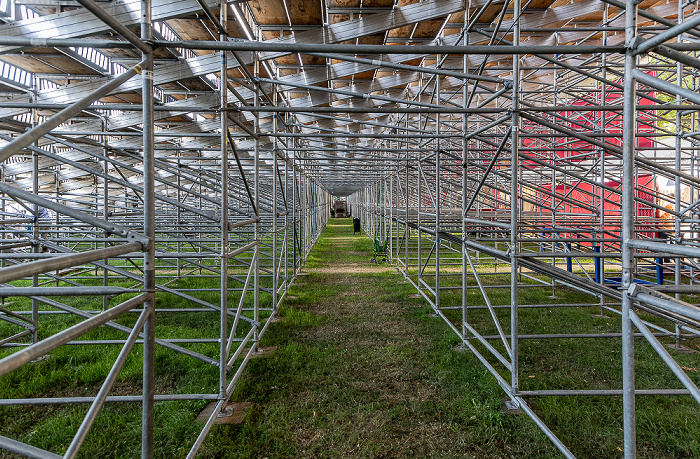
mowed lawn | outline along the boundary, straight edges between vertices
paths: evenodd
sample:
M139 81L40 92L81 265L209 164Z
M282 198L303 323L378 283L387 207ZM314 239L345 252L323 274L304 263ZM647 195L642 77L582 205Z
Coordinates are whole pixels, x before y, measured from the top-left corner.
M364 234L353 235L351 219L331 219L279 311L280 320L269 327L260 344L273 352L249 361L231 400L253 402L252 410L241 425L215 425L197 457L214 458L557 458L562 456L528 416L504 410L505 394L477 358L459 346L460 340L391 265L370 263L373 242ZM620 339L524 339L520 341L521 389L620 389ZM542 397L527 400L531 407L578 458L622 458L622 405L620 397ZM67 346L52 352L52 356L0 379L0 396L9 398L96 394L119 349L114 346ZM638 453L643 458L700 458L700 409L690 396L641 396L637 398ZM619 316L609 313L601 318L600 307L556 308L563 303L596 302L594 298L560 286L553 298L551 287L523 288L519 296L521 304L553 304L553 308L524 308L519 311L521 333L612 333L620 330ZM85 404L25 407L0 407L1 434L56 452L64 452L89 407ZM78 457L130 458L140 456L140 403L124 403L105 406ZM155 457L172 459L185 457L204 424L196 419L208 401L156 402ZM211 393L217 386L218 370L158 346L156 357L156 392ZM218 316L162 313L157 322L159 337L217 336ZM637 387L644 389L682 387L650 347L640 338L636 342ZM125 366L114 389L115 395L140 394L141 362L138 349ZM700 353L684 354L668 349L695 382L700 382ZM469 320L489 332L490 313L470 309ZM461 290L452 289L441 294L442 305L460 306ZM509 288L499 288L489 291L493 304L509 304ZM216 343L195 345L194 349L216 358L218 347ZM87 338L124 338L115 331L99 329ZM183 280L183 287L212 287L210 279ZM187 307L170 296L159 297L160 307ZM494 286L509 282L499 271L483 280ZM46 320L49 325L64 327L75 318L60 316ZM478 289L469 290L469 305L484 304ZM462 311L453 309L444 312L458 328ZM444 276L443 285L458 286L462 276ZM507 330L509 309L495 311ZM700 348L698 339L683 342L690 349ZM460 273L459 263L448 265L446 271ZM0 458L19 457L0 450ZM480 269L496 271L485 262Z
M456 348L459 340L439 318L431 317L431 310L422 299L410 298L416 291L391 266L371 264L372 243L365 235L352 235L351 219L331 219L311 254L304 275L300 276L281 312L282 321L275 323L263 339L263 346L278 346L270 356L256 359L249 364L234 396L234 400L254 402L253 410L244 424L235 426L216 426L201 451L203 457L388 457L430 457L525 458L561 457L527 416L507 414L503 409L504 395L493 379L471 354Z

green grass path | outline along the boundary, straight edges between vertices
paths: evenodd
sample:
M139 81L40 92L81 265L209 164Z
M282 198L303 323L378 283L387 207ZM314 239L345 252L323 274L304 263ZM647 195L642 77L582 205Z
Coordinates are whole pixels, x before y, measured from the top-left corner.
M539 458L562 457L528 417L503 412L504 393L475 356L456 347L459 340L391 266L371 264L372 242L364 235L353 235L351 219L330 220L279 313L282 320L270 326L260 345L278 347L271 355L251 360L236 388L232 400L254 402L254 408L243 425L215 426L198 456L209 458ZM621 388L620 339L538 339L520 341L520 385L523 390L595 388ZM112 345L65 346L52 352L50 357L0 378L0 396L8 398L96 395L121 347ZM621 397L534 397L527 402L578 458L622 458L622 408ZM700 407L689 396L641 396L637 398L638 457L647 459L700 458ZM64 452L88 410L87 404L0 407L0 434L56 452ZM79 458L131 458L140 455L141 406L137 403L106 404L80 453ZM204 400L155 403L155 458L183 458L204 425L194 419L207 404ZM530 308L518 312L522 333L556 333L562 330L587 334L619 331L619 316L599 317L599 307L583 308ZM156 353L156 392L209 393L217 386L218 369L157 346ZM156 328L161 338L218 337L218 315L197 313L159 314ZM650 346L641 338L636 341L636 385L642 389L683 387ZM112 395L140 394L142 365L138 346L123 368ZM521 289L520 304L587 301L588 297L560 287L557 298L551 298L551 287ZM669 350L696 383L700 385L700 353L687 354ZM44 318L42 333L48 335L79 320L66 314ZM469 310L471 323L495 334L488 311ZM103 327L86 335L86 339L123 339L123 335ZM446 290L441 296L442 305L461 305L460 290ZM187 303L163 293L157 300L161 307L188 307ZM507 288L489 292L494 304L507 304L510 295ZM180 287L210 287L216 280L184 280ZM198 344L191 348L216 358L217 346ZM479 291L471 290L469 304L484 304ZM97 307L82 297L73 304L90 310ZM684 346L700 350L700 340L685 340ZM445 311L459 324L459 310ZM0 459L19 457L0 449ZM126 316L121 323L131 326L135 316ZM459 285L460 277L448 277L444 281ZM508 310L498 310L507 325ZM502 283L502 278L492 277L489 282ZM661 342L673 344L670 336ZM262 295L264 306L270 298Z
M216 426L201 451L203 457L354 457L494 457L560 457L550 444L526 416L513 416L502 411L503 394L495 381L471 355L454 349L457 339L438 318L430 317L430 310L421 299L408 298L414 291L390 266L370 264L371 242L365 235L352 235L351 219L335 219L330 221L309 258L305 275L299 277L280 313L282 320L271 327L262 342L262 346L279 346L271 355L252 360L234 395L234 400L254 402L254 408L244 424L237 426Z

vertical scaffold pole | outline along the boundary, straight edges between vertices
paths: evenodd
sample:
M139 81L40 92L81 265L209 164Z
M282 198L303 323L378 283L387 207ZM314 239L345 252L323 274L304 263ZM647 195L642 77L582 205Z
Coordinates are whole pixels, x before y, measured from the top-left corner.
M39 212L38 205L34 204L32 208L34 213L28 215L33 219L34 223L32 227L32 237L35 241L32 252L39 253L41 250L39 243ZM39 160L37 151L32 151L31 155L32 159L32 190L35 195L39 196ZM32 297L32 320L33 324L32 335L32 344L38 343L39 315L39 301ZM39 121L38 116L38 110L32 109L32 127L37 126ZM38 275L32 275L32 287L37 288L39 285L39 279ZM33 100L38 99L38 86L35 79L35 83L32 95ZM40 145L36 141L35 146Z
M401 246L399 233L400 229L399 226L399 219L400 211L399 207L400 203L399 198L400 194L401 182L400 184L398 153L397 156L397 160L394 164L395 169L392 173L392 177L395 176L395 184L392 206L394 208L395 218L395 223L394 227L395 233L395 255L393 252L392 255L395 258L394 263L398 273L400 270L399 266L400 250L400 246Z
M681 169L683 117L680 110L676 110L676 117L675 156L675 170L680 171ZM681 194L682 190L681 186L680 177L676 176L674 182L674 211L680 213L681 209ZM681 285L681 258L676 256L674 266L674 280L675 285ZM676 66L676 83L679 87L683 87L683 64L677 61ZM676 215L674 218L674 235L675 241L680 241L681 233L681 219ZM680 25L684 19L684 2L678 1L678 17L677 21ZM677 321L675 324L676 344L676 348L679 348L681 344L681 329L680 325ZM663 279L664 273L663 264L660 263L660 283L663 283ZM677 43L683 43L683 32L677 36ZM682 104L682 98L677 93L676 98L676 105ZM676 299L681 299L680 292L675 294Z
M143 390L142 413L142 459L153 458L154 392L155 316L155 193L154 184L155 180L153 95L153 51L142 53L142 58L148 58L142 73L143 147L143 169L144 233L150 240L150 244L144 254L144 288L150 295L144 306L148 316L143 328ZM150 41L152 37L151 24L151 0L141 0L141 40Z
M468 143L467 138L468 114L462 114L462 182L460 221L461 227L461 237L463 241L467 238L467 229L465 220L466 216L464 212L468 203L467 198L467 190L468 156L467 147ZM466 325L467 321L468 294L467 257L467 250L466 245L462 242L461 247L462 271L462 339L466 341L467 333L467 329ZM465 45L468 45L469 36L466 28L469 22L469 15L465 13L463 21L463 40ZM465 84L462 89L463 107L467 108L468 84ZM466 54L462 56L463 64L463 72L466 74L468 70L468 57Z
M259 159L260 153L260 140L259 136L260 132L259 112L255 112L254 117L254 131L256 135L254 141L254 168L255 172L254 185L254 191L255 207L258 211L258 218L255 224L255 240L257 243L255 251L254 264L254 327L256 327L253 340L253 346L257 347L259 342L259 324L260 285L260 265L261 237L260 228L262 213L260 206L260 163ZM258 52L254 52L254 76L258 79L260 65ZM260 100L260 84L255 84L254 106L259 108Z
M278 150L279 146L277 134L278 126L278 113L273 113L273 133L276 135L273 138L273 168L271 180L272 180L272 216L273 220L272 225L272 303L272 310L276 311L278 294L277 296L278 280L279 276L277 259L278 211L278 201L277 197L278 191L278 181L277 177L278 169ZM274 91L273 96L274 105L276 106L278 102L277 95L277 91Z
M103 189L102 188L103 198L103 218L106 222L110 219L109 204L109 182L106 177L109 173L109 164L107 159L109 154L107 136L103 135L101 138L103 147L102 152L105 158L102 165L105 177L102 181ZM103 286L107 287L109 284L109 270L103 268ZM102 310L105 311L108 307L109 297L105 295L102 301ZM103 246L105 248L109 247L109 233L105 231L103 234L105 239ZM105 118L101 119L104 133L107 133L107 123ZM106 258L103 263L109 263Z
M283 245L284 269L285 292L290 288L290 278L288 266L289 266L289 242L290 234L289 230L290 218L290 212L293 212L293 201L291 201L292 210L287 203L284 222L284 241ZM285 150L284 161L284 185L283 189L286 202L289 203L289 159L288 152ZM286 139L285 145L289 146L289 139Z
M226 399L227 377L227 365L228 357L226 352L227 348L228 327L227 323L228 313L228 283L229 239L228 184L229 177L228 170L228 138L227 85L227 58L226 51L221 50L220 55L220 77L219 82L220 104L221 109L220 116L221 170L221 220L220 224L221 232L220 288L221 292L220 307L220 338L219 385L219 398ZM226 3L222 2L220 8L220 23L225 26L227 22L227 10ZM220 32L219 38L222 42L226 40L226 35Z
M389 187L388 204L389 212L388 227L389 249L389 256L392 257L394 256L394 247L392 234L393 226L393 205L394 183L394 175L390 172L387 178L389 181ZM391 264L391 257L389 262Z
M636 58L631 47L636 37L637 0L626 0L625 44L628 48L625 55L624 73L623 142L622 214L622 280L622 355L624 455L626 459L636 458L635 394L634 353L634 340L633 327L630 317L632 301L627 291L632 282L633 248L629 246L629 242L633 237L634 203L635 153L635 82L633 75Z
M405 213L404 217L405 253L404 273L407 280L409 277L409 243L410 237L408 221L409 223L409 184L410 186L409 177L409 152L408 143L406 142L404 146L406 150L405 157ZM408 115L405 116L405 125L408 126Z
M512 130L511 137L511 194L510 199L511 211L510 220L511 225L510 244L511 279L511 341L512 361L511 384L513 393L518 394L518 375L519 371L518 360L518 265L517 252L519 208L518 195L518 167L519 117L518 113L519 105L520 70L518 54L513 54L512 114L511 119ZM520 26L521 4L520 0L514 0L513 8L514 8L513 44L518 47L520 43Z
M298 195L296 158L294 158L291 165L292 183L292 195L291 199L292 207L292 236L292 278L296 278L297 272L297 249L298 245L297 241L298 237L297 212L297 203ZM292 138L292 145L297 146L297 142L296 138Z
M436 140L435 163L435 233L434 241L435 241L435 306L436 312L440 309L440 236L439 238L440 224L441 191L440 168L440 151L441 145L440 136L441 132L440 117L440 113L435 113L436 131L438 137ZM440 75L435 76L435 100L439 105L440 99ZM439 62L440 56L436 54L436 62Z
M417 220L417 229L416 233L418 238L417 243L417 278L416 283L419 294L423 289L421 281L422 261L422 243L421 245L422 233L421 227L422 221L421 217L422 201L422 184L421 180L423 176L421 145L417 153L418 160L417 163L417 174L416 178L417 194L417 212L416 216ZM423 76L421 75L419 86L420 87L419 98L419 102L422 98ZM418 127L420 127L422 122L422 115L418 115Z
M606 252L605 241L606 235L605 230L606 220L605 211L606 207L605 200L605 189L601 186L598 194L600 214L599 220L600 226L600 237L601 241L600 246L601 252ZM607 85L605 82L607 79L607 53L601 54L601 75L604 81L600 83L600 105L605 105L608 97ZM600 173L599 178L601 185L605 185L605 170L606 164L605 157L605 150L600 148ZM605 132L607 125L607 111L600 111L600 132ZM600 282L605 284L605 258L601 257L598 265L600 266ZM605 316L605 296L600 294L600 315ZM606 25L608 22L608 9L609 5L605 4L603 20ZM603 43L607 43L608 31L603 31Z

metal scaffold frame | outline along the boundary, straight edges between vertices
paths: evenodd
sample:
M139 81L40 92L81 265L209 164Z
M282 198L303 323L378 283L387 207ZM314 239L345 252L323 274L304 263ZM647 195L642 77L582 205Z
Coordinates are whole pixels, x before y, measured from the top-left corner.
M521 46L518 17L511 23L512 42L499 41L512 47L512 81L498 89L477 81L461 85L463 115L446 115L439 109L395 124L395 139L381 142L392 170L353 196L369 238L390 241L396 267L491 373L510 399L509 406L526 412L567 458L575 456L528 404L528 399L546 396L623 396L624 457L636 457L635 397L650 395L688 395L700 401L697 385L660 342L661 337L675 337L677 349L683 340L698 336L697 307L680 296L698 292L697 281L697 167L697 75L696 42L684 40L688 31L697 37L697 6L678 4L678 23L645 12L644 18L666 27L638 33L638 2L605 2L618 9L613 17L606 5L604 27L615 21L624 23L624 53L563 51L555 54L536 46ZM573 389L521 390L522 340L621 339L622 387L611 389ZM590 334L567 331L534 334L520 332L519 317L525 308L578 308L598 304L601 314L620 315L622 327L617 333ZM640 389L635 386L635 338L645 338L685 388ZM554 298L565 286L591 295L590 303L527 304L520 290L549 284ZM440 92L440 76L421 78L417 101L441 101L457 113L458 91ZM443 305L440 297L454 288L462 292L461 306ZM485 66L475 65L464 46L464 74L480 74ZM435 134L410 143L411 133L426 126L429 117ZM509 304L494 304L490 299L500 289L511 292ZM502 279L508 271L510 280L503 286L489 282L489 274ZM648 178L673 184L673 192L665 192ZM487 326L470 318L483 312L492 319ZM540 70L527 62L535 56L549 65ZM476 288L483 298L474 306L468 293ZM465 16L464 41L471 26ZM448 280L461 274L461 286ZM477 107L491 107L492 112L469 110ZM672 285L663 282L667 274L673 275ZM516 0L513 12L524 11ZM650 317L665 319L665 327ZM659 220L658 212L672 215ZM611 37L603 31L603 44Z
M121 346L121 351L96 396L8 399L0 400L2 406L88 404L90 408L63 457L75 457L105 403L140 402L142 406L142 457L154 456L154 401L210 400L217 403L188 454L193 458L231 395L249 359L257 353L259 341L276 316L279 307L325 223L329 197L300 161L288 155L282 146L296 141L277 135L272 149L262 152L259 114L254 113L252 128L233 129L238 121L229 112L231 92L227 63L232 53L218 51L221 65L216 78L219 103L202 113L210 113L211 141L187 144L186 138L197 135L187 130L172 135L170 147L160 142L154 129L142 129L121 143L106 127L106 120L87 130L87 137L75 141L71 134L82 135L68 122L97 101L126 84L140 79L142 105L128 107L139 118L126 122L154 127L154 82L160 77L155 66L151 1L141 1L140 37L134 34L92 0L83 0L79 3L141 53L141 62L50 116L40 116L34 105L32 128L14 138L6 137L0 155L5 160L2 177L2 298L30 298L32 310L20 311L0 307L0 320L18 330L0 338L2 347L20 349L0 360L0 377L9 374L62 346ZM166 349L219 369L219 384L209 393L154 393L155 347ZM41 182L48 164L58 171L64 165L95 175L93 190L76 196L53 193ZM125 362L142 348L143 386L141 395L109 395ZM203 326L200 337L158 338L159 317L192 314L200 314ZM31 457L60 457L52 452L0 435L0 448ZM41 324L58 313L76 316L77 324L45 337ZM127 335L125 339L83 338L98 327L107 327ZM71 305L76 297L100 298L101 310L85 310ZM227 8L219 8L219 40L226 40ZM166 294L187 303L187 307L169 308L157 299ZM261 99L262 87L257 81L260 64L256 59L249 81ZM294 131L287 124L278 125L275 117L272 135ZM205 280L207 287L187 288L187 280ZM200 352L196 345L218 345L218 352ZM32 186L26 187L21 176L30 172ZM16 286L19 279L31 279L30 287ZM208 288L216 278L220 287ZM217 292L218 300L211 301L211 292ZM86 157L98 166L85 165Z
M14 12L0 28L0 52L56 50L91 67L85 75L39 78L0 100L0 296L28 306L24 310L0 304L0 350L14 350L0 360L0 378L25 367L62 346L121 346L120 352L96 396L0 399L0 406L82 404L91 406L63 457L75 457L105 403L142 403L142 458L154 456L154 402L209 400L216 403L187 457L194 457L226 404L329 217L334 197L344 197L369 238L386 249L387 259L494 377L514 408L524 411L567 458L574 455L530 405L540 396L622 396L625 458L636 457L636 396L690 396L700 403L698 386L659 340L672 337L678 349L684 340L700 336L700 312L687 295L698 294L700 206L698 90L700 15L697 3L602 0L548 3L542 10L520 0L433 0L373 11L325 7L319 30L294 24L286 0L281 0L289 25L264 24L247 2L183 0L177 13L166 0L123 0L116 5L79 0L75 8L16 21ZM620 344L621 387L522 388L529 342L614 340ZM218 370L218 384L208 393L155 392L156 353L163 349ZM524 313L588 308L621 321L619 330L599 334L572 329L529 332L522 320ZM684 387L641 389L635 384L635 343L644 339ZM141 394L109 395L126 361L134 356L143 360ZM160 338L159 325L192 314L202 319L200 336ZM167 27L167 21L194 14L208 40L184 40ZM59 457L54 453L0 434L0 448L31 457ZM84 24L50 36L26 25L80 17ZM109 70L79 53L87 48L115 54ZM46 324L55 316L75 317L75 323L48 334ZM528 301L529 289L547 289L557 303ZM420 21L439 23L420 37ZM84 297L97 301L98 309L79 306ZM408 38L393 31L411 28ZM586 15L602 18L592 26Z

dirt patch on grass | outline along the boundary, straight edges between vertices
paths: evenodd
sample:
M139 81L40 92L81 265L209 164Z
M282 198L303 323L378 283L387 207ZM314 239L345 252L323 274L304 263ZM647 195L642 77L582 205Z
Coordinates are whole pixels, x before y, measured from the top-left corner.
M367 265L353 264L341 264L335 265L335 264L331 266L315 268L314 272L320 273L341 274L359 274L382 273L389 271L393 271L395 268L386 264L377 265L371 264Z
M465 354L452 351L454 338L444 324L427 316L428 307L416 308L422 301L408 297L414 290L410 284L400 282L393 265L368 263L373 250L368 238L348 237L351 222L332 221L327 226L312 253L303 278L304 287L292 293L297 299L288 303L288 319L281 326L273 325L265 336L263 345L276 344L279 349L269 358L252 361L240 383L236 399L255 402L256 411L242 429L218 429L223 435L213 436L215 444L202 457L230 457L271 457L344 458L472 457L469 453L483 448L490 452L477 457L557 457L538 448L534 454L519 446L508 452L507 440L493 451L494 430L519 420L502 420L500 392L493 405L484 410L483 394L476 393L466 379L473 366L465 365ZM528 436L530 431L516 428L519 436ZM483 420L490 416L494 417L492 425Z
M307 362L304 370L310 375L295 375L306 382L284 402L286 409L297 413L300 418L293 428L292 440L298 457L412 457L416 454L447 456L456 454L450 431L451 421L443 419L439 403L443 395L431 379L429 364L420 354L429 347L429 340L411 316L415 308L413 303L388 298L386 273L395 271L393 266L372 264L368 261L348 261L349 257L361 258L347 248L357 242L356 238L338 237L332 239L329 250L317 257L318 267L307 268L304 289L312 300L297 306L304 311L323 318L318 325L305 330L297 336L295 344L324 350L324 360ZM339 292L329 297L321 293L329 291Z

